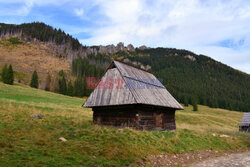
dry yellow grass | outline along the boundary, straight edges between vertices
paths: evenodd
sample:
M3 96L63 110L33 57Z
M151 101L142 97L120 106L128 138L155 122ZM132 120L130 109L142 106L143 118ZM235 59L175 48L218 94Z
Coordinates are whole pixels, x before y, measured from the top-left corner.
M234 133L238 131L238 123L241 122L241 121L243 114L242 112L230 111L222 109L217 108L215 109L210 108L206 106L199 106L199 111L192 111L192 106L188 106L190 107L185 107L185 111L181 112L182 111L177 111L176 118L177 116L177 124L178 128L182 129L186 129L200 131L208 131L219 132L230 133Z
M56 53L45 43L41 42L26 44L25 43L16 45L11 44L8 40L1 40L0 43L0 67L3 67L4 64L12 64L14 71L20 72L24 74L24 83L26 84L30 82L30 77L33 71L37 70L41 80L45 80L46 76L49 72L51 75L56 74L61 70L63 70L67 72L70 72L70 63L68 59L63 59L58 57L57 53Z

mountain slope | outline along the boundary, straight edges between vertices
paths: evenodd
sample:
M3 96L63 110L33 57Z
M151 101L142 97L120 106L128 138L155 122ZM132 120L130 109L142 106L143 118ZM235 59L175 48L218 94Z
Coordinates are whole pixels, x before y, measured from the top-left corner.
M70 73L70 62L68 59L60 58L60 54L57 53L49 47L53 44L47 44L43 42L29 43L22 42L16 38L10 38L6 39L0 41L0 70L6 64L12 64L14 68L16 81L21 82L25 84L29 84L31 77L32 72L35 70L38 72L39 76L40 84L40 88L44 88L44 82L48 74L50 74L52 78L53 83L59 71L63 70L68 73ZM11 42L11 40L15 40L20 44L15 44ZM56 45L53 46L56 47Z
M133 62L139 62L152 66L151 71L159 78L161 78L164 84L177 99L184 103L186 97L190 101L194 98L201 104L208 105L212 107L216 107L232 109L244 111L250 111L250 76L247 74L234 69L203 55L197 55L191 52L184 50L161 48L142 50L137 49L135 53L131 56L126 53L120 53L120 56L130 59Z
M76 77L84 77L91 76L100 77L103 73L105 69L112 60L120 60L148 70L155 74L158 78L162 79L162 82L178 101L191 104L196 102L205 105L216 108L217 107L241 111L250 111L250 78L249 74L244 73L227 66L208 57L203 55L197 55L189 51L169 48L150 48L143 46L135 49L132 45L124 46L122 42L116 45L100 46L92 46L88 47L80 45L77 39L73 38L69 35L60 30L55 29L42 23L31 23L27 24L17 25L0 24L0 35L1 39L6 40L13 36L19 38L23 43L38 46L37 52L43 50L41 46L46 46L47 50L50 50L50 54L44 54L44 59L52 55L62 61L66 61L60 66L51 65L59 70L61 68L66 71L68 81ZM77 94L80 96L89 95L90 91L84 91L84 93ZM37 65L37 69L44 68L40 65ZM30 63L38 61L30 59ZM16 47L12 50L19 52ZM1 54L0 56L4 57L9 56ZM18 54L13 57L19 58ZM67 65L62 65L66 63L70 63Z

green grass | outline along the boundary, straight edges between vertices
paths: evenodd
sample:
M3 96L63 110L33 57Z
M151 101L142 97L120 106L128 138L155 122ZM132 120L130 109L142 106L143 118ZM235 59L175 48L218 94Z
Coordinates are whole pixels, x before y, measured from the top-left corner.
M0 45L4 46L10 49L12 49L19 45L24 44L24 43L17 38L15 37L7 39L3 40L0 40Z
M19 84L11 86L0 83L0 166L89 166L93 165L108 166L121 166L133 163L137 160L143 158L148 155L155 155L165 153L177 153L208 149L221 150L236 149L250 147L249 138L249 134L242 133L238 132L237 125L241 118L243 113L217 109L213 109L203 106L199 106L199 112L192 111L192 107L188 107L183 111L177 111L176 117L177 127L176 132L154 131L138 131L127 129L118 129L110 127L101 127L92 124L92 113L91 109L85 109L80 106L83 104L84 99L70 97L35 89ZM31 114L45 114L43 119L31 119ZM62 142L57 139L61 137L67 138L68 142ZM229 138L222 138L217 135L226 134L230 136ZM211 136L215 132L217 136Z
M22 44L24 43L22 42L16 37L11 37L13 38L9 38L8 40L11 44L15 45Z

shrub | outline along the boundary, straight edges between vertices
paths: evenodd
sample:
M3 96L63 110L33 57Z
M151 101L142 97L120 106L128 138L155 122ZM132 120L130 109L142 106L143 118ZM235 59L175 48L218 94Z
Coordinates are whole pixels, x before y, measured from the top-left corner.
M9 38L8 41L12 43L14 45L22 44L22 43L18 38L14 37L15 38Z

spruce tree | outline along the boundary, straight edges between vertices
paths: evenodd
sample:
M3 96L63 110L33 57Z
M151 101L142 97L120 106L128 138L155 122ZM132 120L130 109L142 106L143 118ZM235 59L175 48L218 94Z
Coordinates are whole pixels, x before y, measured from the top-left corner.
M186 95L184 98L184 106L188 106L188 99Z
M14 73L12 67L12 66L10 63L8 70L8 74L7 72L8 76L7 74L8 82L7 84L13 85L14 79Z
M193 111L198 111L198 109L197 100L194 98L192 98L192 101Z
M45 89L46 91L50 91L51 78L49 73L46 78L45 85Z
M11 63L8 68L6 63L2 70L2 81L6 84L8 84L13 85L14 79L14 74Z
M74 83L74 95L78 97L83 97L84 95L84 88L83 79L79 76L78 76Z
M7 85L8 80L7 76L8 78L8 73L7 75L8 71L7 65L6 63L4 67L3 67L1 76L3 77L1 77L4 84L5 82Z
M34 88L38 88L38 75L36 71L34 71L32 75L32 80L31 78L30 86Z
M67 95L72 96L73 96L73 90L74 92L73 87L71 82L72 81L68 82L67 93Z
M67 93L67 85L66 80L64 76L62 76L62 79L59 79L59 93L62 94L66 95Z

